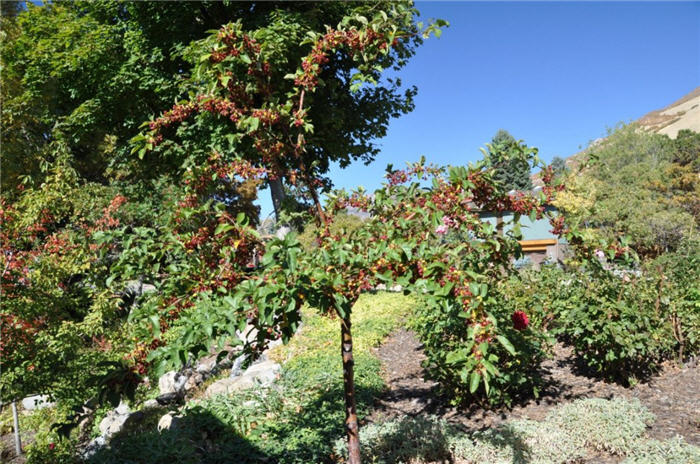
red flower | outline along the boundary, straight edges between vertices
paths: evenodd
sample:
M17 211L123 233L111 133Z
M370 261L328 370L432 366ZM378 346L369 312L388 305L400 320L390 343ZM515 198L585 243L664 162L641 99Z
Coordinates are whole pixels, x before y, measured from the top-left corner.
M49 443L48 446L49 449L52 450L55 448L55 443Z
M513 325L516 330L522 330L526 329L529 324L529 320L526 314L522 311L517 310L513 313L511 317Z

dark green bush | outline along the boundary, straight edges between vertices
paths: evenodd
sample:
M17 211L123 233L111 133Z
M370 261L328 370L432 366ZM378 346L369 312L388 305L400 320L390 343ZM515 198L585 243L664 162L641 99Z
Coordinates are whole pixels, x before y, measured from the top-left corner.
M459 305L432 306L428 304L418 306L411 321L411 326L425 347L427 358L426 368L429 376L439 382L443 392L452 398L455 403L475 402L494 406L503 404L510 405L518 396L537 396L540 390L541 376L537 373L540 363L545 357L549 339L542 327L542 317L529 312L530 306L522 305L518 299L508 299L502 288L497 288L486 302L491 321L496 327L497 339L480 341L480 328L466 323L463 308ZM471 391L470 383L454 354L473 342L489 344L487 358L496 369L489 382L489 388ZM529 325L523 330L516 330L512 318L514 311L523 311L528 315ZM508 340L505 344L500 339Z
M512 279L504 285L507 300L517 301L519 305L532 308L533 319L540 317L541 323L554 335L573 346L577 355L585 367L607 379L624 382L653 372L662 360L667 359L679 350L679 338L684 339L687 349L697 349L697 286L683 277L693 278L693 272L684 265L692 266L692 261L673 254L665 255L663 267L659 261L646 266L645 271L636 273L588 266L566 271L553 267L544 267L539 271L524 272L519 280ZM674 338L674 319L682 332ZM670 269L678 269L675 275Z

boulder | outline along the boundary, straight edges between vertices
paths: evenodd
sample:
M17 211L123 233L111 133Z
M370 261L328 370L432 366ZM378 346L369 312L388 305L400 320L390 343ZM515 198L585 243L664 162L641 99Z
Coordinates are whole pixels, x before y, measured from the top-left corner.
M276 362L268 360L252 365L238 377L229 377L215 382L208 387L205 393L206 398L219 394L229 394L233 392L258 387L260 386L265 387L272 385L277 379L281 370L281 366Z
M184 391L189 391L195 388L204 381L204 377L201 373L195 372L187 377L184 387Z
M260 363L250 366L237 380L235 384L238 390L247 389L258 385L265 386L271 386L277 379L281 370L281 365L271 360L267 360Z
M228 377L217 381L209 385L206 390L204 396L207 397L212 397L216 395L224 394L228 394L232 389L231 387L235 380L236 379Z
M176 415L171 414L173 413L168 413L161 417L158 423L157 428L160 433L167 430L175 430L178 426L182 419L182 416Z
M291 232L291 228L287 226L281 226L275 233L276 238L280 239L280 240L284 239L287 234Z
M49 407L54 407L55 403L50 401L49 397L46 395L35 395L22 399L22 408L29 411L41 409Z
M117 408L108 412L106 416L102 420L99 425L100 432L103 437L107 438L121 431L130 415L130 410L127 404L122 401Z
M157 399L148 399L150 400L145 401L143 405L143 409L145 410L154 409L160 407L160 405Z
M181 394L184 392L184 388L187 381L187 377L175 371L169 371L159 378L159 382L158 383L161 396L172 393Z
M159 405L164 406L175 403L182 403L184 399L184 395L180 392L173 392L160 395L156 399L156 401Z

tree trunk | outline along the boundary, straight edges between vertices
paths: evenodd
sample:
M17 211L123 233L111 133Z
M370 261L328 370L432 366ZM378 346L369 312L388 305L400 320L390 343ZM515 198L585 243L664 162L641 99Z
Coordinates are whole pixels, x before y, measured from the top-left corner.
M279 223L282 204L286 197L286 196L281 178L272 179L268 178L268 184L270 188L272 201L275 213L275 218L278 223L277 226L279 227Z
M349 317L341 319L341 347L343 367L346 414L346 427L348 446L348 464L361 464L359 436L359 426L356 411L355 389L354 382L354 362L352 348L351 322Z

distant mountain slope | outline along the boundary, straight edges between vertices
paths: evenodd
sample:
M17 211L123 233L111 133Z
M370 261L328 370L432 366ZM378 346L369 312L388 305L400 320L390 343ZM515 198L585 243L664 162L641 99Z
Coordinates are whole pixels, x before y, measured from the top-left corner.
M667 135L672 138L675 138L678 132L683 129L689 129L695 132L700 132L700 86L690 93L663 109L653 111L644 116L637 121L643 128L650 131Z
M672 138L675 138L680 130L689 129L695 132L700 132L700 87L697 88L665 108L653 111L647 114L634 122L643 129L648 131L667 135ZM605 138L599 138L590 143L588 147L582 151L572 155L565 159L566 165L570 168L576 166L589 149L605 140ZM542 185L539 172L531 176L532 181L535 186Z

